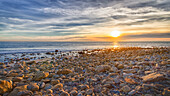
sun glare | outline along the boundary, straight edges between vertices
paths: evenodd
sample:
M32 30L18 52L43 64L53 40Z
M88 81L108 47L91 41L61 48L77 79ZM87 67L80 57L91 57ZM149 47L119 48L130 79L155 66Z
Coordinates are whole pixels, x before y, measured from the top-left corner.
M111 34L112 37L116 37L120 36L121 32L116 30L114 31L112 31Z

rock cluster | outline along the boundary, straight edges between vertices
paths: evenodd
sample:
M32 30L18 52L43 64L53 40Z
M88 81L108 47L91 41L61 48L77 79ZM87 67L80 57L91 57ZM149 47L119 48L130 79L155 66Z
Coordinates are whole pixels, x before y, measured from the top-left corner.
M125 48L118 48L102 49L79 51L79 55L74 56L66 55L56 55L59 53L57 49L54 55L49 52L45 53L52 57L38 60L29 60L31 59L23 60L19 60L7 63L9 64L0 63L1 67L0 74L0 95L5 96L67 96L169 96L170 92L170 84L169 80L170 72L170 60L169 56L170 48L148 48L130 47Z

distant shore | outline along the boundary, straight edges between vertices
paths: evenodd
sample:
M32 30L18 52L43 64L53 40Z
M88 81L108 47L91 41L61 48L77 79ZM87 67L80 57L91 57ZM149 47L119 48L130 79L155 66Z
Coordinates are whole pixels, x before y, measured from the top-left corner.
M150 48L134 47L115 47L113 48L109 48L88 50L74 51L60 52L60 50L55 50L55 52L37 53L29 53L11 54L12 58L2 57L4 58L2 63L0 63L0 94L4 96L18 96L33 95L64 96L84 96L82 95L91 96L102 96L106 95L108 96L131 95L140 96L167 95L170 93L169 88L170 85L169 80L170 70L169 72L170 64L170 56L169 58L170 47L154 47Z

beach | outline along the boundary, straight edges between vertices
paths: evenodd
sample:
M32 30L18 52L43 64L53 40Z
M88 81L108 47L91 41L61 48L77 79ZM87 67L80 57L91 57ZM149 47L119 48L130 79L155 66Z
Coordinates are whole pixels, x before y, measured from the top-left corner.
M59 50L55 50L55 52L37 53L21 53L20 55L12 54L15 59L4 58L4 62L0 63L0 94L3 96L52 96L168 96L170 93L169 85L170 86L169 78L170 74L170 59L169 57L170 47L150 47L146 48L138 47L113 47L115 48L110 48L87 50L76 51L60 52Z

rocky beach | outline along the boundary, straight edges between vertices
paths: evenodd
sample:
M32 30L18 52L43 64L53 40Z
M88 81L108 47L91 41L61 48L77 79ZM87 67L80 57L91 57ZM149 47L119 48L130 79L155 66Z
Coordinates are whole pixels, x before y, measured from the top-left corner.
M60 53L57 49L55 52L39 53L24 53L19 55L15 54L12 54L14 58L12 59L5 56L1 56L0 58L5 58L3 62L0 63L0 95L3 96L170 96L170 47L154 47L150 48L132 47L120 47L115 48L99 49L90 50L86 50L74 52L73 51Z

